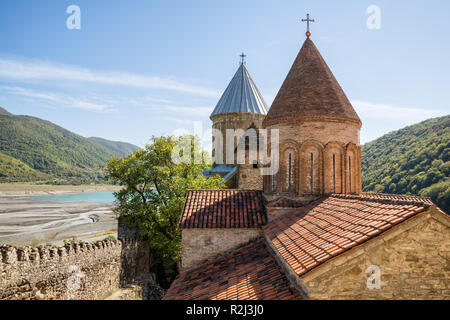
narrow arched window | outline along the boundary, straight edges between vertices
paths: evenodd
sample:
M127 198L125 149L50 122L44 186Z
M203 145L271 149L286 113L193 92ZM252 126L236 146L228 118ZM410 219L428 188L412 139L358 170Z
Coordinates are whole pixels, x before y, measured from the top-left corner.
M351 162L351 158L350 155L348 159L349 169L349 193L353 192L352 191L352 173L351 175L352 171Z
M290 191L292 188L292 155L293 154L289 153L288 166L288 187Z
M313 153L310 153L310 189L312 194L314 191L313 187L314 183L313 184L314 178L313 174L314 172L314 158Z
M334 153L333 155L333 167L332 171L333 169L332 175L333 173L333 193L336 193L336 158Z

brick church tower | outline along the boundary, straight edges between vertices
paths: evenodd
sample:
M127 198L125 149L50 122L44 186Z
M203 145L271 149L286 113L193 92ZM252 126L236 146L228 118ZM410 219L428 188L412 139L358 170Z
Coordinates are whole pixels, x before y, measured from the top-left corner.
M213 133L213 152L214 166L210 174L219 174L224 177L227 182L228 187L242 189L257 189L261 190L263 185L263 177L260 175L257 162L253 163L249 159L249 153L248 146L244 147L245 151L245 163L238 163L237 148L238 144L246 143L245 138L251 132L258 134L258 129L262 128L262 123L267 113L267 106L263 98L251 77L246 67L243 59L245 55L241 55L242 60L238 69L217 104L210 117L213 123L212 128L220 133L223 140L221 141ZM228 129L234 130L235 136L231 155L227 155L227 145L226 141ZM217 154L222 149L222 158L218 161ZM233 160L231 163L226 160L231 157Z
M324 194L337 193L361 193L361 161L360 130L362 123L345 94L316 47L307 34L307 38L293 64L268 113L263 122L263 127L270 130L279 128L279 169L276 175L264 177L264 189L265 193L282 194L311 198Z

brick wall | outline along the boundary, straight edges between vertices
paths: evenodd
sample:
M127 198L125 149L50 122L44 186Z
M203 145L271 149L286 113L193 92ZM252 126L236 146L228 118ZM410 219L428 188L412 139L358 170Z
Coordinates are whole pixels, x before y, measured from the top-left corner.
M276 177L276 193L280 194L288 192L298 196L327 194L331 193L361 193L361 151L359 135L360 125L351 121L322 121L318 118L298 123L278 123L267 127L267 129L279 129L280 143L280 169ZM289 188L287 157L291 154L292 163L291 176L294 180ZM266 179L265 192L272 192L270 179Z

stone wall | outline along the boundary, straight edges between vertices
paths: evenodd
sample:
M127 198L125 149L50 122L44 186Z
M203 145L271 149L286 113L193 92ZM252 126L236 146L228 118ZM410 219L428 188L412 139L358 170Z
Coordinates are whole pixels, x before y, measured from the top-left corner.
M71 299L84 300L101 299L116 290L133 282L142 285L144 293L146 289L155 283L148 279L154 279L149 272L150 266L150 254L147 242L141 238L137 229L119 224L119 240L106 240L95 243L71 243L61 247L17 247L8 245L0 246L0 300L17 299L21 300L28 299L57 299L64 300Z
M239 168L238 184L237 187L238 189L251 190L263 190L263 177L260 172L260 168L253 168L252 165L240 165Z
M121 260L122 242L107 240L95 244L87 243L78 244L78 243L69 244L63 247L43 247L37 248L5 246L0 247L1 256L0 271L0 299L96 299L100 298L119 287L121 268Z
M448 219L440 214L435 213L422 215L400 225L396 229L374 239L369 242L361 248L356 248L345 254L306 274L302 279L308 288L308 294L311 299L450 299L450 233ZM380 286L378 290L375 281L369 281L372 285L372 289L368 289L367 282L368 278L374 275L375 269L367 270L371 266L378 266L380 271Z
M182 229L182 251L181 272L199 265L246 244L262 235L262 231L258 229L235 228L233 229Z

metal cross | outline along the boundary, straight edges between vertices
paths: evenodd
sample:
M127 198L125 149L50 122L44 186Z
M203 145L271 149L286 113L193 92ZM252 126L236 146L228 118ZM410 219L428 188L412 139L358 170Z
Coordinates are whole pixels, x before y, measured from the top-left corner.
M309 14L307 14L307 18L305 19L300 20L303 22L307 21L305 22L307 22L307 30L306 35L309 39L309 37L311 34L309 30L309 23L311 22L315 22L315 20L314 19L310 19L309 16Z
M240 58L241 56L241 64L243 64L246 56L244 53L241 53Z

